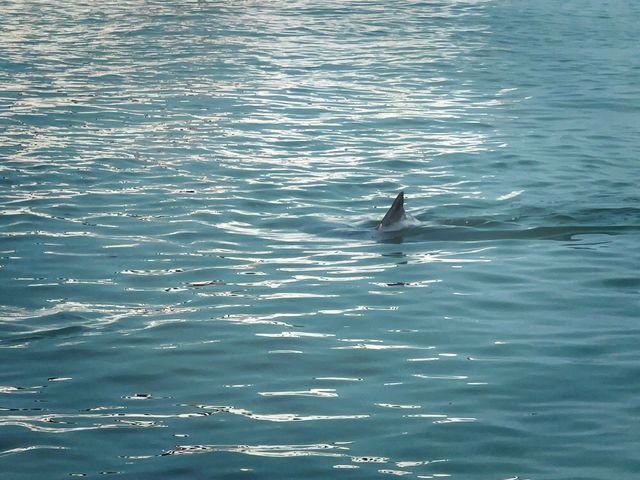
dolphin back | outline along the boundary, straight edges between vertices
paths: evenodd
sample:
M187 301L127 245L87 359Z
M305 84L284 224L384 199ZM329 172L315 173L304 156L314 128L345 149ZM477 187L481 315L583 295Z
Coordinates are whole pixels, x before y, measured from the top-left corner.
M396 223L401 221L405 218L404 201L404 193L402 190L397 196L394 201L392 205L383 218L378 227L378 229L385 229Z

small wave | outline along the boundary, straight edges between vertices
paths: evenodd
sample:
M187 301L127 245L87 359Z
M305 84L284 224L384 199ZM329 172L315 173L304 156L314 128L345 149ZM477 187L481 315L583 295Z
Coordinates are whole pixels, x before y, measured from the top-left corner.
M516 197L520 195L525 191L523 190L516 190L518 191L513 191L509 193L499 196L495 199L498 201L502 201L511 199Z

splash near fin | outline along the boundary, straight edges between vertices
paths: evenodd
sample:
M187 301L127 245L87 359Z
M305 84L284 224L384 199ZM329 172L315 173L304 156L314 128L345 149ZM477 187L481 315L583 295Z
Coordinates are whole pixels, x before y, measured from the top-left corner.
M400 222L406 218L404 207L404 193L402 190L397 196L394 201L392 205L385 215L380 223L377 228L381 230L391 229L394 224Z

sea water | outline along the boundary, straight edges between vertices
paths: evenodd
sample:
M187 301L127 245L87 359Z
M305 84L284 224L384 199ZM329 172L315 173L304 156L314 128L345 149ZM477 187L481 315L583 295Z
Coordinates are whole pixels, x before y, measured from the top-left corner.
M125 479L329 479L413 478L574 480L635 479L640 473L640 188L640 58L638 46L640 3L632 0L596 0L270 1L5 1L0 1L0 473L2 479L120 478ZM406 191L406 211L419 222L391 235L379 235L375 228L400 189Z

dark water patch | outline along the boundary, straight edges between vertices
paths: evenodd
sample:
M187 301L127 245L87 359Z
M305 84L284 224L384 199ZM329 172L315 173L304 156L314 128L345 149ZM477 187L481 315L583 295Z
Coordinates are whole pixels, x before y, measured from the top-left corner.
M602 280L602 284L606 287L624 291L636 292L640 291L640 277L624 277L622 278L611 278Z
M74 338L82 335L90 330L89 328L81 326L72 326L70 327L65 327L41 330L38 330L32 333L26 335L22 332L17 336L3 339L0 343L20 344L34 342L34 341L64 338Z

